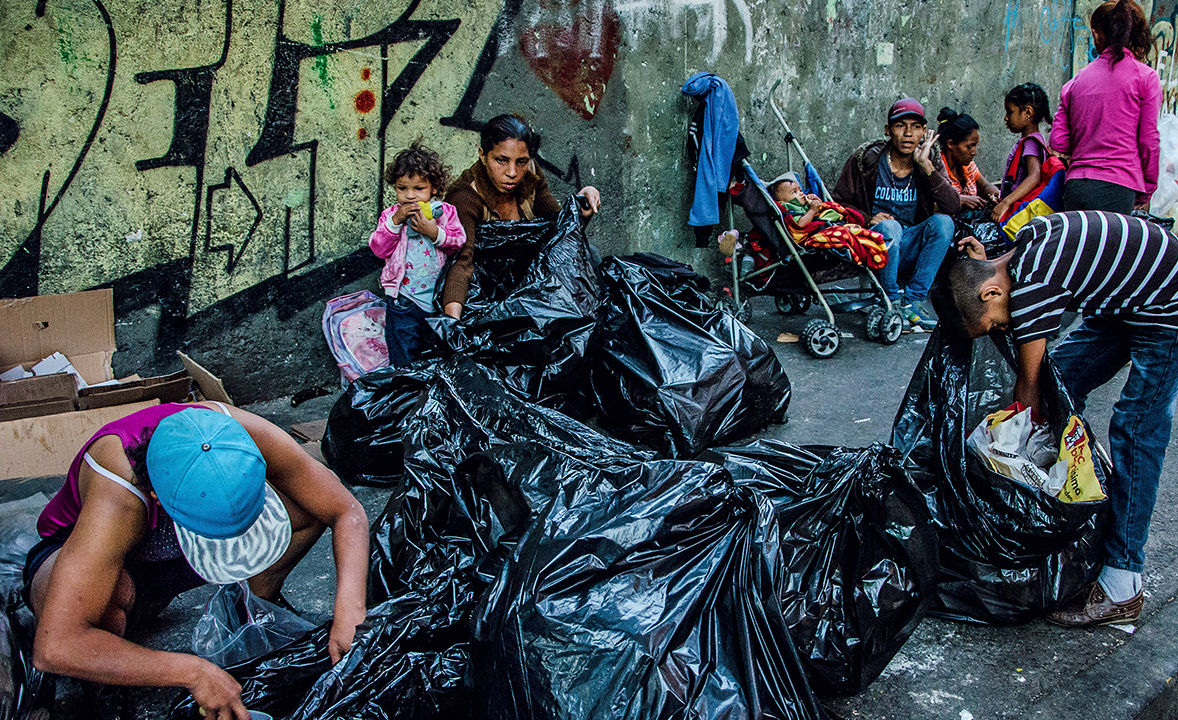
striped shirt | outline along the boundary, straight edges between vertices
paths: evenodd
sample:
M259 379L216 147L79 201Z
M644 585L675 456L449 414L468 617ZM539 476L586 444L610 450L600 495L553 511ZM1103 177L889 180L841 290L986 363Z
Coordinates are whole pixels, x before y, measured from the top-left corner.
M1085 316L1117 317L1134 326L1178 328L1178 240L1155 224L1117 213L1086 211L1037 216L1018 232L1017 247L1008 265L1012 280L1010 310L1014 340L1023 343L1048 336L1058 329L1064 310L1078 311Z

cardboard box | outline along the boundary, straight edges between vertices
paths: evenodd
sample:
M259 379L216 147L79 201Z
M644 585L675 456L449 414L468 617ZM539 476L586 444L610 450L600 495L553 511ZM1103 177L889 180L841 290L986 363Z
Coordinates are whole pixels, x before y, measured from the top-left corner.
M63 475L80 447L104 424L153 404L204 399L232 403L219 378L182 353L177 353L185 370L168 375L145 378L133 377L120 382L96 386L114 380L111 362L115 349L113 295L109 289L18 299L0 299L0 371L19 365L28 368L57 351L65 355L89 386L79 390L73 375L63 373L0 382L0 479Z

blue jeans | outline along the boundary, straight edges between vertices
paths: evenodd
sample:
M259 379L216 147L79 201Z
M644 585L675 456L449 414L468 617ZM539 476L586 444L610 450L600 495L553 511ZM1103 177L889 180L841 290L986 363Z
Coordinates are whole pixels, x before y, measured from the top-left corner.
M426 320L429 314L406 297L399 296L396 298L386 297L386 312L385 335L389 356L389 365L395 367L409 365L415 360L425 341L428 326Z
M1088 394L1113 378L1126 363L1132 363L1128 378L1114 407L1109 430L1109 438L1113 471L1107 490L1110 515L1105 542L1105 565L1135 572L1143 572L1144 551L1166 449L1169 443L1178 389L1178 330L1136 327L1112 318L1085 318L1080 326L1050 353L1078 410L1082 411Z
M954 234L954 223L949 216L937 213L916 225L904 227L895 219L883 220L870 228L884 236L888 250L887 264L879 274L879 280L889 299L895 303L901 299L900 274L910 274L904 293L904 301L914 304L924 300L951 245Z

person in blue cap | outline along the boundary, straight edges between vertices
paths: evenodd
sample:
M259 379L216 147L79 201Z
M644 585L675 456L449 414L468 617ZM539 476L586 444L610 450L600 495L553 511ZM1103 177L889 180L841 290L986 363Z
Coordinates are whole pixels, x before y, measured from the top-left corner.
M363 508L330 470L310 457L286 432L256 415L217 403L164 404L147 408L103 426L77 453L63 486L37 520L41 541L29 551L24 569L25 597L37 618L33 665L42 670L105 685L185 687L210 720L248 720L239 685L226 671L197 656L153 650L124 639L127 630L160 612L178 594L206 583L225 584L246 580L257 596L277 601L286 576L330 526L337 576L328 651L334 663L350 648L358 624L364 620L368 551L368 521Z

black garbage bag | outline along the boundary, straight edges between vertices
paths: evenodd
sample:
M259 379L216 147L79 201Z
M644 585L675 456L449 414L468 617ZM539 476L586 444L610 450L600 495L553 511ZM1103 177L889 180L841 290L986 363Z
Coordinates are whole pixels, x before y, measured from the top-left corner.
M473 686L487 718L654 720L658 718L824 718L808 686L775 597L771 574L758 540L761 532L757 494L732 485L727 473L714 464L666 460L644 463L616 473L585 471L559 493L536 519L481 604L472 651Z
M405 474L371 529L369 601L372 605L411 591L454 598L454 606L472 606L477 584L480 589L494 577L502 560L499 548L505 538L523 531L534 507L542 506L560 489L562 464L614 468L651 458L649 454L605 436L559 412L523 400L507 388L494 372L462 356L438 365L425 400L404 426ZM540 464L546 470L518 477L488 472L482 462L465 463L470 458L500 445L513 450L523 465Z
M934 596L937 567L937 537L923 496L905 471L898 451L877 443L865 449L795 446L775 440L761 440L746 446L715 449L736 483L769 499L777 536L765 538L763 543L774 577L773 585L799 655L814 691L820 695L844 695L859 692L875 679L919 624Z
M268 713L284 720L424 720L436 718L464 718L470 702L463 685L468 658L467 644L460 639L436 632L434 627L449 627L436 613L446 614L446 609L412 594L374 607L358 630L351 649L338 664L332 666L327 651L330 622L320 626L302 639L262 657L226 669L242 684L242 699L247 708ZM172 720L200 720L199 709L187 694L176 703L169 716Z
M926 497L938 530L940 545L937 601L930 613L954 619L999 624L1026 622L1061 606L1094 578L1101 564L1105 502L1065 503L1042 491L989 470L967 452L966 438L986 415L1009 405L1014 382L1013 347L1009 336L996 334L973 341L938 327L931 336L893 424L892 444L904 454L909 472ZM1043 407L1054 435L1059 437L1075 408L1048 358L1041 376ZM1094 466L1102 487L1106 487L1112 464L1092 439Z
M531 399L579 415L587 405L583 379L588 372L586 356L597 319L602 285L593 252L588 243L576 201L570 197L554 221L480 225L478 260L478 291L473 304L468 304L459 322L440 315L429 321L451 352L459 352L497 370L507 385ZM490 242L489 252L483 243Z
M774 422L783 422L790 398L790 382L769 345L736 319L713 306L690 267L656 256L607 257L602 266L606 289L591 376L592 389L601 424L628 438L633 438L675 457L690 457L710 446L743 438Z
M403 367L385 367L369 372L351 383L331 409L321 445L326 462L346 484L385 487L393 485L400 477L404 467L402 433L405 420L417 407L433 374L433 370L423 364Z

